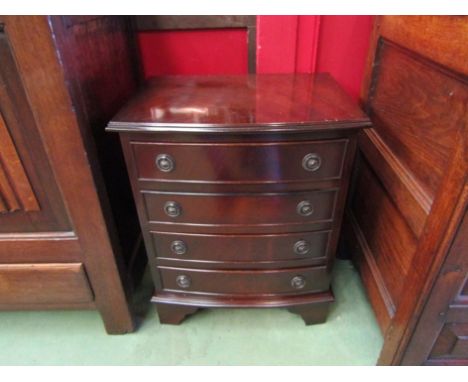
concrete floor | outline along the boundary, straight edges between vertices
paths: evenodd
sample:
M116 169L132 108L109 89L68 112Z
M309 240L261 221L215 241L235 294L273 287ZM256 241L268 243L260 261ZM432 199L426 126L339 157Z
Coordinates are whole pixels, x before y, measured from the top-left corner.
M93 311L13 312L0 312L0 365L375 365L382 343L382 337L356 271L348 261L338 260L335 265L334 289L336 300L326 324L305 326L301 318L283 309L204 310L190 317L181 326L160 325L153 306L144 305L140 313L143 317L138 332L120 336L110 336L105 333L98 313ZM147 288L142 288L139 297L146 300L149 290L147 281Z

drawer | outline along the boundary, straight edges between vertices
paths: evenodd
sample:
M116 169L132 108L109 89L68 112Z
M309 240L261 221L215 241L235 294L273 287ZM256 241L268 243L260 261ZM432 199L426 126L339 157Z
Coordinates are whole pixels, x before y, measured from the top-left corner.
M182 182L195 183L199 182L216 183L261 183L307 181L329 179L337 179L341 177L347 143L346 139L341 140L271 143L252 142L248 143L208 143L204 144L135 142L130 142L136 165L137 175L140 180L152 180L164 182Z
M268 225L309 223L329 221L333 219L335 202L337 190L321 190L317 191L282 193L218 194L184 193L173 193L146 191L142 192L148 220L154 223L230 226L241 225Z
M166 267L158 267L163 290L190 293L245 295L292 294L326 291L329 287L330 278L325 266L319 267L298 268L282 270L252 271L201 270Z
M4 264L0 265L0 306L3 304L12 304L16 305L23 304L62 304L85 303L93 301L93 295L86 277L82 264L78 263L70 263L68 264Z
M152 232L152 238L157 257L182 260L195 260L217 262L244 262L253 263L302 259L308 258L313 259L326 258L330 231L320 231L318 232L307 232L283 234L255 235L190 234L184 233Z

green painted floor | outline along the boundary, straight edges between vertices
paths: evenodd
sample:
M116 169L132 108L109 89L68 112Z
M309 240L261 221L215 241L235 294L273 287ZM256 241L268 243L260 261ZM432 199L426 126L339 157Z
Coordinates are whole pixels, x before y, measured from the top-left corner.
M299 316L282 309L204 310L190 317L181 326L160 325L153 306L140 312L145 315L137 332L120 336L106 335L98 313L93 311L13 312L0 312L0 365L375 365L382 343L382 337L356 271L348 261L338 260L335 265L334 289L336 300L326 324L305 326ZM140 290L140 298L147 297L149 288Z

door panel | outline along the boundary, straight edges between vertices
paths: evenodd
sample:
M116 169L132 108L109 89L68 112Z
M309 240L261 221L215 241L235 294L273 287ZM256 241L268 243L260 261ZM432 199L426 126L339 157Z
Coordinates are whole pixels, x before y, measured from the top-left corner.
M15 63L14 54L10 46L6 32L0 28L0 142L0 233L25 232L41 232L66 231L70 229L68 218L51 168L24 89Z
M355 259L384 335L384 343L378 364L411 364L455 362L454 359L467 358L463 319L465 310L448 308L450 304L459 305L461 299L455 299L455 291L448 292L448 284L437 284L436 279L445 266L450 245L466 210L468 192L464 191L468 169L467 127L468 83L468 49L466 43L468 28L468 18L457 16L377 16L375 21L365 79L362 90L364 106L373 123L373 127L361 133L359 139L359 159L354 176L354 188L348 204L345 232L345 239L355 254ZM435 304L434 299L442 299L441 308L431 310L420 319L422 312ZM461 270L462 279L467 274L456 260L452 265ZM427 325L429 319L440 324Z
M10 264L4 265L0 264L0 308L10 308L9 305L13 305L17 306L26 304L50 304L55 305L64 304L89 303L93 301L93 295L86 277L83 265L79 263L69 263L67 264Z
M354 198L351 203L353 211L357 211L355 218L365 238L367 246L372 254L374 265L379 272L382 282L379 288L385 288L389 294L392 307L397 307L402 293L404 293L403 286L404 281L409 271L412 257L416 248L416 239L406 222L392 201L390 196L382 186L370 168L368 162L363 159L356 183ZM367 193L371 194L373 198L364 198L359 196ZM393 315L391 309L388 314Z
M414 53L382 39L379 47L377 72L373 80L375 85L370 98L370 112L375 130L408 172L419 184L432 200L437 190L453 146L459 124L463 120L467 99L466 84L458 77L422 57L418 57Z

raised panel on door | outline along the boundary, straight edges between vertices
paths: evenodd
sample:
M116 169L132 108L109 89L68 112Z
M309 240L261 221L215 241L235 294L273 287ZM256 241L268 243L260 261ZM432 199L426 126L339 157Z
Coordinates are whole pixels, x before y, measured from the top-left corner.
M466 116L467 86L462 77L458 78L443 68L417 55L382 38L380 43L377 66L375 70L374 86L369 101L369 111L375 130L410 176L414 177L431 202L440 183L456 138L457 130Z
M372 258L372 265L374 274L378 274L379 288L388 292L393 307L397 306L401 296L404 292L403 283L410 270L411 260L416 248L416 238L394 204L386 191L382 186L376 174L372 171L368 162L363 158L356 178L355 191L350 205L354 213L356 222L365 239L366 245Z
M56 305L65 304L70 304L89 303L93 301L93 295L82 263L77 263L45 263L43 264L0 264L0 308L11 309L12 306L20 307L25 305L44 304Z
M15 63L14 51L8 42L8 27L0 24L0 137L1 141L0 150L0 233L68 231L70 224L50 165L47 157L45 148L35 122L21 78Z
M463 188L466 182L467 165L466 106L468 102L468 51L466 43L467 19L457 16L376 16L363 88L363 102L374 127L361 133L359 139L359 154L365 159L360 162L353 194L348 205L348 242L354 246L358 266L384 332L384 344L379 360L379 364L424 363L437 336L445 319L443 309L433 313L440 326L428 327L418 318L426 302L437 291L431 288L444 262L451 240L457 229L460 210L460 200L467 200ZM405 353L416 328L419 340L411 346L411 355ZM453 295L444 295L444 303L447 307ZM369 173L368 180L361 180L365 172ZM391 314L380 314L384 308ZM457 349L463 349L462 341Z

